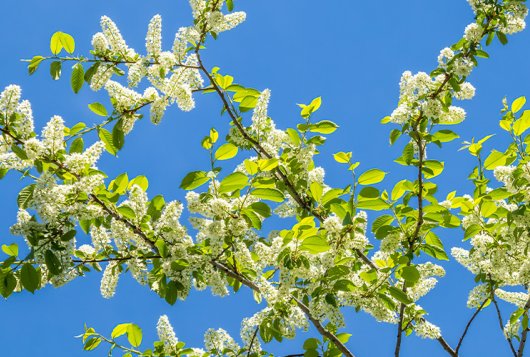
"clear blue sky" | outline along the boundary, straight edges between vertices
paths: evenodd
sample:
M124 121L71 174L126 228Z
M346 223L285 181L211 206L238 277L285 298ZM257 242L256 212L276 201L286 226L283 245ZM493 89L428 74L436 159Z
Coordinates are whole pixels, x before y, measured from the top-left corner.
M346 181L340 167L329 158L336 151L352 151L364 168L379 167L391 173L386 180L387 185L413 175L392 162L399 153L387 145L390 127L380 125L379 120L392 111L397 102L399 77L404 70L429 71L434 67L439 50L460 37L465 26L472 21L472 12L465 0L426 1L422 0L380 1L248 0L236 2L236 7L249 13L246 23L209 44L205 59L209 66L216 65L245 85L272 90L271 114L280 127L295 126L299 117L295 103L306 102L319 95L324 98L320 118L334 120L342 127L330 137L318 160L327 170L327 178L332 185L343 185ZM82 331L84 322L108 334L116 323L131 321L143 326L145 341L154 339L156 321L161 314L167 314L174 325L178 337L193 346L202 345L202 335L208 327L222 327L238 337L240 320L259 310L247 291L223 299L212 297L209 291L192 294L188 302L178 302L173 308L127 276L122 278L115 299L105 300L99 294L99 274L91 274L60 289L47 288L34 294L22 293L0 303L2 322L0 329L1 356L105 356L103 351L84 353L80 341L72 337ZM19 59L49 53L49 37L59 29L75 36L78 54L88 54L92 34L99 30L99 17L106 14L115 20L130 45L143 52L147 23L156 12L164 16L164 47L170 48L175 31L192 20L186 0L93 0L89 2L24 0L1 2L0 88L12 83L22 84L24 98L31 100L39 130L52 114L62 115L70 125L80 120L94 121L86 105L96 100L108 102L105 96L84 89L76 96L70 91L68 77L53 83L46 67L30 78ZM118 160L107 155L98 165L112 176L127 170L130 176L144 173L150 178L150 195L162 193L169 199L182 199L185 193L177 188L185 172L206 168L207 160L200 148L200 140L211 126L226 131L227 118L218 116L220 103L213 96L197 98L197 109L189 114L170 110L158 128L145 120L137 124ZM530 95L530 31L511 37L508 46L492 45L490 51L491 59L482 61L469 80L477 87L477 95L473 102L464 103L469 118L458 128L463 140L498 132L498 114L503 96ZM430 295L420 302L430 313L429 319L441 327L446 339L454 346L472 311L466 308L467 293L472 285L472 275L455 263L446 263L447 276ZM348 347L359 356L389 356L394 346L395 326L375 323L370 316L350 310L346 314L352 338ZM468 356L509 356L492 311L488 309L478 320L461 352ZM469 185L463 183L473 163L463 152L457 152L461 139L441 150L432 150L429 155L446 161L446 171L439 183L444 194L454 189L463 192ZM25 184L12 175L0 182L0 235L2 242L21 241L9 234L8 227L16 221L16 194ZM411 337L404 340L404 356L445 356L438 343ZM277 355L303 352L298 341L270 348ZM446 248L461 245L462 232L455 230L444 235ZM503 147L506 139L499 135L490 141Z

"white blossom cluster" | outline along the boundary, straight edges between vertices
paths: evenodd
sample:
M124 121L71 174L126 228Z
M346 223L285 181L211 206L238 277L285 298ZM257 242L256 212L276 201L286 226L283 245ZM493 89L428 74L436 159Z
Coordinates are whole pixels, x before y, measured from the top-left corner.
M402 74L400 85L400 96L399 105L393 112L390 117L391 122L399 124L405 124L412 120L416 120L420 118L420 114L427 118L435 120L442 124L457 124L465 120L466 114L462 108L455 106L451 106L445 110L438 97L432 97L432 94L440 90L440 94L442 98L448 91L454 96L459 99L471 99L475 93L475 89L470 83L466 82L462 84L459 91L455 91L451 89L445 84L446 75L440 74L433 79L428 73L420 72L414 75L409 70ZM462 76L467 76L472 68L472 62L464 62L466 63L455 67L455 73ZM448 49L443 49L440 55L439 60L441 66L445 66L445 62L447 58L451 59L454 54L452 50Z
M142 56L127 45L115 23L105 15L101 20L102 32L96 33L92 38L93 52L101 61L91 79L91 88L96 91L104 87L115 101L115 108L124 118L124 132L129 133L138 117L137 110L146 105L151 104L151 121L158 125L168 105L175 103L182 111L191 111L195 106L193 92L203 87L203 80L199 72L198 58L195 53L188 53L190 43L196 45L205 40L204 34L211 32L218 33L232 29L244 21L246 17L245 12L221 13L224 1L190 0L195 20L194 26L180 28L177 33L171 51L162 51L162 20L160 15L155 15L150 21L146 37L146 55ZM128 87L137 87L143 78L147 78L151 86L142 94L111 80L116 63L125 63L127 69Z
M502 5L503 14L505 17L504 21L499 25L499 30L504 33L511 34L519 32L524 30L526 26L525 19L528 14L528 10L523 2L515 0L504 0L501 5ZM490 10L495 8L496 4L486 0L468 0L468 1L475 13L482 12L487 12Z
M469 54L464 51L456 53L450 48L442 49L438 58L438 75L433 78L426 73L420 72L414 75L408 71L404 72L400 85L400 97L398 106L390 116L390 121L397 124L405 124L423 117L432 119L441 124L456 124L461 122L466 118L466 113L462 108L455 106L450 106L446 108L440 99L448 95L460 100L472 99L475 94L475 89L470 83L463 81L469 76L475 65ZM525 19L529 11L523 2L515 1L502 1L502 10L506 20L498 25L498 30L507 34L511 34L521 31L525 28ZM482 24L472 23L465 28L464 38L472 48L477 48L486 32ZM487 12L492 10L495 5L483 0L468 0L475 12L482 11ZM450 76L461 80L458 88L448 83Z
M204 341L205 349L214 355L237 356L240 349L240 347L234 340L225 330L221 329L214 330L210 328L205 333L204 337Z

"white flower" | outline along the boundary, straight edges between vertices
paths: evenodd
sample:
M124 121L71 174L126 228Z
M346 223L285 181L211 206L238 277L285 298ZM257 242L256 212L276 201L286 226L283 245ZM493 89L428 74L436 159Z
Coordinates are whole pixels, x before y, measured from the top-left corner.
M455 93L455 97L460 100L468 100L472 99L475 95L476 90L474 86L468 82L464 82L464 83L460 85L460 89L459 91Z
M162 39L161 37L162 25L162 21L161 16L157 14L151 20L148 27L148 31L146 37L146 44L147 54L152 57L156 57L160 54L161 50L161 43Z
M209 23L212 31L218 33L230 30L234 28L244 22L246 18L246 13L241 11L235 12L227 15L223 15L219 12L213 12L209 19Z
M487 284L483 284L475 286L471 291L470 291L467 303L468 308L479 308L485 300L489 298L491 293L490 288Z
M195 43L199 41L200 35L198 31L193 27L183 27L178 30L175 36L173 47L173 52L176 58L179 62L183 61L186 55L186 51L188 47L188 43Z
M136 87L145 76L146 76L147 72L146 65L142 62L144 61L140 60L129 66L128 76L127 79L130 87Z
M42 143L47 154L54 155L59 151L64 149L64 144L63 140L64 136L64 130L65 128L63 119L58 115L52 117L43 130L42 133L43 140Z
M96 53L103 53L108 49L109 45L109 44L104 34L100 32L97 33L92 36L92 45Z
M8 85L0 95L0 111L8 117L15 112L19 103L21 96L21 90L20 86L16 85Z
M333 234L338 234L342 231L343 227L342 223L339 217L335 216L331 216L327 218L323 222L322 226L328 233Z
M97 91L104 87L107 82L109 81L113 74L113 65L100 63L97 69L93 75L91 79L90 86L92 90Z
M441 332L440 328L431 323L427 321L422 319L415 324L414 329L417 335L422 338L435 339L439 338L441 336Z
M108 43L113 51L125 57L129 50L119 30L114 22L107 16L103 16L100 22L102 30Z
M440 124L456 124L460 123L465 120L466 114L465 110L459 107L454 106L450 106L447 112L442 112L439 119Z
M472 42L478 42L482 39L483 29L476 23L470 23L465 29L464 34L464 38L469 41Z
M116 289L119 278L119 268L117 262L111 261L106 267L102 277L100 288L101 295L105 298L108 299L112 298L115 294Z
M446 47L440 51L440 53L438 57L438 63L440 67L445 68L446 68L448 62L453 59L454 55L454 53L451 49Z
M214 354L219 355L223 354L225 350L231 351L230 355L236 356L238 351L240 350L240 347L234 340L225 330L221 329L215 330L211 328L206 331L204 337L204 341L205 347L209 352Z
M157 325L157 330L158 336L160 340L164 345L164 352L167 354L171 354L174 352L176 344L179 342L172 327L167 316L168 315L162 315L159 319Z
M518 308L523 309L529 299L529 297L527 293L519 292L510 292L500 289L496 289L495 294L501 299L505 301L513 304L517 306Z
M105 88L110 96L116 100L115 106L116 110L122 112L130 109L139 105L142 101L142 95L131 89L127 88L123 86L120 83L110 80L106 83Z
M93 246L86 244L79 246L78 250L85 254L86 256L90 256L94 254L95 252L95 250Z

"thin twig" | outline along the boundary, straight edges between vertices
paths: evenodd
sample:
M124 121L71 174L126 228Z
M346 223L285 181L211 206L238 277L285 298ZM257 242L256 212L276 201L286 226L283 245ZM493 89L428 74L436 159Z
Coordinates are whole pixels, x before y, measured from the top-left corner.
M484 306L489 299L485 299L479 307L474 313L466 325L466 326L463 332L455 349L455 351L458 355L458 352L471 325L475 319L484 307Z
M496 300L492 293L492 301L494 304L496 311L499 324L501 331L504 336L504 329L503 320L500 309ZM517 357L517 351L516 351L510 338L506 337L505 337L508 343L514 357Z
M258 330L259 332L259 327L256 327L256 328L253 335L250 343L248 349L247 357L250 357L252 352L252 348L257 336Z

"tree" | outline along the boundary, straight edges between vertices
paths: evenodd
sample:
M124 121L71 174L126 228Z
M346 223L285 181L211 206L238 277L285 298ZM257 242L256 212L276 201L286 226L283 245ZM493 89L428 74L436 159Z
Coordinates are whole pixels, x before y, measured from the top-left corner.
M413 176L381 189L374 186L383 181L387 173L377 168L360 171L350 152L337 152L334 157L353 181L346 187L332 187L324 182L324 170L313 161L327 137L339 127L335 122L319 119L320 97L300 106L301 122L294 127L282 131L268 115L269 91L246 87L218 68L207 68L203 58L205 44L244 21L245 13L234 10L232 0L191 0L194 24L178 31L171 51L163 51L161 44L161 16L152 18L146 35L146 55L140 55L126 43L114 22L106 16L101 19L102 32L93 35L91 56L76 56L74 37L59 31L50 40L51 56L36 56L28 62L30 75L46 62L54 79L61 77L63 65L73 64L69 83L76 94L87 83L93 91L106 90L112 103L112 112L100 103L91 103L88 108L105 120L92 128L81 122L68 127L60 116L53 116L39 136L34 130L30 102L22 100L19 86L7 86L0 96L0 176L20 174L29 184L19 192L17 222L11 229L13 234L24 237L26 245L6 244L1 247L5 254L0 277L0 292L5 298L24 290L33 293L47 285L61 286L89 272L103 270L100 293L109 299L114 295L120 274L129 272L170 304L187 297L191 289L210 289L216 295L225 296L229 290L251 289L257 302L266 301L266 307L242 322L241 346L223 330L206 330L204 349L190 349L178 341L166 316L161 317L157 327L159 338L149 350L140 349L142 334L140 327L132 323L118 324L109 337L87 327L81 337L86 350L103 349L102 343L127 355L179 356L226 355L260 355L269 341L293 337L299 329L315 328L316 335L303 343L304 356L353 356L356 348L350 344L343 313L349 307L369 313L378 321L396 324L395 356L400 354L403 333L435 340L450 356L457 356L468 331L478 314L489 306L497 314L510 351L516 356L523 356L528 330L529 280L527 212L529 181L526 132L530 127L530 111L523 111L525 97L503 103L501 126L513 140L507 149L484 155L482 146L491 136L465 143L464 149L478 159L470 177L475 188L471 195L458 196L453 191L441 200L435 179L443 173L444 162L427 157L427 148L455 140L460 136L445 126L462 123L467 113L452 101L471 99L476 90L466 79L481 59L489 56L484 49L495 39L506 45L508 35L524 30L527 11L524 0L470 0L476 20L466 27L463 38L439 54L438 65L430 74L405 72L400 83L400 98L397 108L381 122L392 125L389 142L402 144L401 155L396 162L415 171ZM210 158L207 168L185 174L180 186L187 191L186 206L177 201L166 202L162 195L147 196L148 180L146 176L128 177L127 172L107 180L106 174L94 165L104 151L114 156L124 148L126 137L148 109L151 122L159 124L167 107L175 104L183 111L193 110L198 92L217 97L231 129L224 140L213 127L201 143ZM468 297L468 306L474 310L458 342L448 343L418 303L446 272L436 261L450 260L438 231L463 227L462 238L470 241L472 249L453 248L450 255L474 274L477 284ZM514 304L508 320L503 319L498 299ZM193 214L189 227L179 218L184 208ZM99 139L85 150L85 139L95 132ZM90 236L91 244L76 244L83 233ZM224 161L240 158L232 173ZM135 89L142 81L150 84L142 94ZM369 232L367 211L373 211ZM263 229L272 223L278 230ZM291 217L282 222L272 217Z

